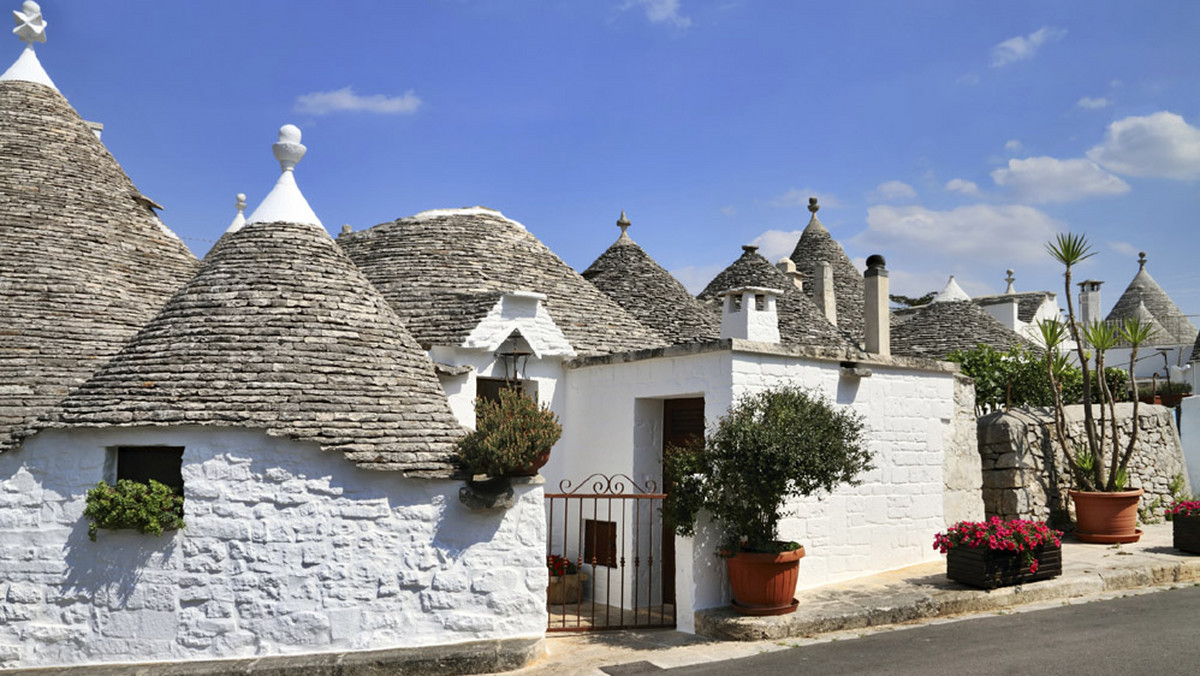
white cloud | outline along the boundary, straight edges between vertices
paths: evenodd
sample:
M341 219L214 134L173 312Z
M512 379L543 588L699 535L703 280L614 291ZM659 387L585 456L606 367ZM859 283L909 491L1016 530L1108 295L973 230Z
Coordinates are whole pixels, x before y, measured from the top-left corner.
M1095 98L1089 97L1083 97L1077 101L1076 105L1081 108L1091 110L1104 108L1112 104L1108 98L1102 97Z
M1179 115L1164 110L1148 116L1132 116L1113 122L1109 127L1102 143L1088 151L1087 156L1111 171L1131 176L1163 177L1183 180L1200 178L1200 130L1190 125Z
M322 92L315 92L298 96L294 106L294 112L305 114L322 115L345 111L359 111L380 114L414 114L423 102L411 89L403 95L391 97L379 94L362 96L356 94L350 85L342 89Z
M767 230L752 240L751 244L759 247L759 253L773 263L780 259L791 255L802 234L802 230L785 231L775 230Z
M1022 143L1019 140L1013 139L1006 141L1005 146L1006 150L1013 153L1021 151L1023 147Z
M688 266L668 271L693 295L698 294L729 264L714 264L702 266Z
M680 29L690 27L691 19L680 14L680 0L628 0L619 8L623 11L638 7L643 8L647 19L653 23L665 23Z
M881 184L868 194L868 198L872 201L877 202L884 202L916 199L917 194L914 188L910 185L901 181L895 180L890 180Z
M781 208L807 207L810 197L817 197L819 206L824 207L836 208L841 206L840 201L832 194L817 192L810 188L798 189L793 188L768 201L769 206Z
M1011 63L1031 59L1041 46L1049 42L1058 40L1067 34L1067 30L1048 27L1043 27L1027 36L1017 36L1001 42L992 49L990 65L994 68L1002 67Z
M732 205L727 205L719 208L719 212L725 216L735 216L737 212L736 208Z
M1131 257L1135 257L1139 251L1137 247L1130 243L1122 241L1110 241L1105 243L1109 248L1118 253Z
M968 180L955 178L950 180L945 184L945 188L950 191L959 193L965 195L973 196L979 194L979 189L976 183Z
M978 85L980 81L979 75L973 72L968 72L956 79L956 84L965 85Z
M976 204L945 211L936 211L920 206L901 206L881 205L869 207L867 217L868 229L852 239L857 248L873 251L895 252L928 261L942 260L942 265L988 268L1001 259L1007 265L1023 262L1045 263L1044 243L1050 240L1059 229L1059 222L1035 208L1021 205L996 205Z
M997 185L1011 188L1017 200L1037 203L1066 202L1089 197L1122 194L1129 191L1130 187L1126 182L1101 168L1091 161L1084 159L1061 160L1045 156L1022 159L1010 159L1007 168L999 168L991 172L991 177Z

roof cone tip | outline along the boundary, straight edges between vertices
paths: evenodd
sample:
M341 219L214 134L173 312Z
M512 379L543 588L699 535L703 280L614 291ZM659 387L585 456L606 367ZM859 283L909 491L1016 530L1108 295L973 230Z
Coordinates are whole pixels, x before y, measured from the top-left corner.
M248 224L259 223L282 222L311 225L324 229L322 224L307 202L296 184L293 169L306 153L306 147L300 143L301 137L300 129L294 125L287 124L280 128L277 142L273 144L272 148L275 159L279 161L282 173L271 191L246 222Z
M242 193L236 194L235 207L237 212L231 224L226 231L228 233L236 232L246 225L246 219L244 215L244 211L247 205L246 200L246 196Z
M616 223L621 230L621 233L617 241L632 241L628 235L627 230L631 225L631 223L627 217L624 210L622 210L619 218Z
M808 210L815 216L820 207L819 206L817 197L809 197Z
M46 41L45 30L47 25L41 13L40 6L32 0L25 0L20 10L13 12L15 27L12 31L26 46L14 64L0 76L0 81L24 81L42 84L58 91L39 61L33 49L34 43Z

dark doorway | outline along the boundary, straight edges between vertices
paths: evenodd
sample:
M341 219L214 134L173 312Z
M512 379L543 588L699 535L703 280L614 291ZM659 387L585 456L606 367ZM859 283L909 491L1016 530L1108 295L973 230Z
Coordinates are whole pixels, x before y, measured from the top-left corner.
M679 452L696 448L703 443L705 429L704 406L704 397L669 399L663 401L663 443L662 450L664 458L671 452ZM674 576L675 558L673 525L664 517L663 524L663 591L665 603L674 603L675 581ZM666 481L664 476L663 492L669 494L673 488Z

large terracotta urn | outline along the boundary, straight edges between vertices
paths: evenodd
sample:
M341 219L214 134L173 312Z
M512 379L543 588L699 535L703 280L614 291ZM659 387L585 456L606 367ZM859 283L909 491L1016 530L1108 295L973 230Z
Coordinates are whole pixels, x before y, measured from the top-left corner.
M1136 542L1141 538L1142 530L1136 528L1137 523L1139 499L1145 491L1140 488L1132 490L1111 492L1067 491L1074 503L1076 515L1076 526L1075 537L1083 542L1107 544Z
M740 552L725 561L733 595L732 607L739 613L746 615L779 615L795 612L798 605L794 595L798 579L799 560L806 555L802 546L795 550L778 553L762 553Z

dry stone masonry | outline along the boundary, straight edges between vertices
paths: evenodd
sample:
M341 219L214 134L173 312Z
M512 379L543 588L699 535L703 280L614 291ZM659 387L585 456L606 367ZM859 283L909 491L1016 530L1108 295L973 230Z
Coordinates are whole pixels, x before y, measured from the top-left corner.
M1063 455L1053 437L1053 415L1049 409L1014 409L982 416L978 421L979 450L982 460L984 505L988 517L1047 520L1060 529L1071 525L1068 489L1072 487ZM1161 516L1163 507L1171 500L1169 484L1177 475L1184 475L1186 492L1186 469L1172 409L1142 404L1139 408L1139 439L1129 466L1129 487L1145 489L1141 507L1155 506L1156 515ZM1084 443L1083 407L1067 406L1067 434L1070 443ZM1129 438L1132 403L1118 403L1116 409L1123 441Z

